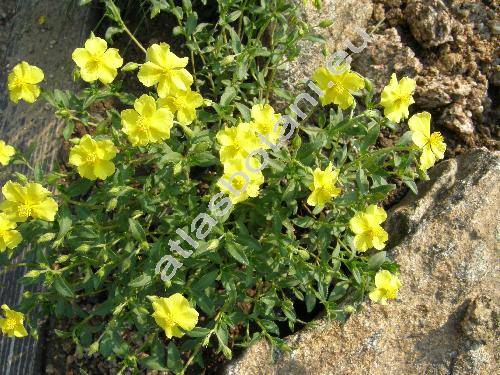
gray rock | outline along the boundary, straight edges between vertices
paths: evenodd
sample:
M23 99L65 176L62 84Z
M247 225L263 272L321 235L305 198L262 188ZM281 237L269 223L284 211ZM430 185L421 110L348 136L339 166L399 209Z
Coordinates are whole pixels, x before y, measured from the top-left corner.
M317 10L314 6L301 0L293 0L293 2L301 4L302 8L302 20L309 25L316 26L322 21L329 20L333 21L333 24L327 28L318 28L313 31L326 39L326 46L310 41L302 41L299 46L301 52L297 59L285 65L283 70L279 72L277 78L285 83L287 88L295 92L299 92L298 88L300 84L308 80L316 69L325 63L325 56L323 53L323 47L330 53L345 49L345 42L350 41L357 46L356 41L360 38L356 28L365 29L372 12L372 4L371 0L323 0L321 10Z
M452 31L453 19L448 12L446 5L440 0L409 0L404 12L412 34L417 41L425 48L434 47L453 40L451 33Z
M500 157L484 149L475 149L469 153L440 163L430 171L431 181L420 183L418 197L409 195L390 212L386 228L390 234L389 254L401 265L400 274L403 284L398 300L383 306L367 302L363 311L352 315L344 325L319 319L317 326L305 329L286 339L292 349L291 353L273 352L265 341L258 342L227 367L226 374L339 374L498 374L499 353L497 349L499 341L498 319L500 290L499 286L498 245L500 206Z

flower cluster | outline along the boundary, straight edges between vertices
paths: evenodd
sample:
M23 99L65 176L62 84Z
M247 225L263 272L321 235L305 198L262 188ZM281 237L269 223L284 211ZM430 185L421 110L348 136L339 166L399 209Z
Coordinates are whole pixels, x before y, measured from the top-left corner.
M221 161L224 167L224 174L217 184L222 191L228 194L233 205L252 197L257 197L261 186L264 182L264 177L262 173L263 163L255 156L263 150L268 149L277 143L281 133L281 127L279 123L281 116L275 113L274 109L268 104L255 104L251 110L252 122L241 122L233 127L226 127L218 132L216 137L221 147L219 153Z

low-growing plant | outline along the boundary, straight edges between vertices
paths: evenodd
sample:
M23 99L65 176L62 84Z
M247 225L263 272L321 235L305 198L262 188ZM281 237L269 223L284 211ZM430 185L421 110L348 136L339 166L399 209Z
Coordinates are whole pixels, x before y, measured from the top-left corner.
M168 0L150 0L152 18L162 11L174 16L178 24L172 32L182 40L186 57L176 56L165 42L144 47L124 24L116 3L105 0L105 10L114 23L107 34L127 33L145 54L145 60L125 63L118 49L109 48L105 40L93 35L72 53L76 75L89 84L80 92L39 89L43 71L22 61L9 76L10 98L33 103L40 94L66 122L62 135L69 150L68 158L56 169L45 174L38 165L32 166L21 152L0 141L0 163L27 166L32 173L13 172L2 190L4 199L0 205L0 253L5 269L22 265L29 269L21 281L26 284L43 284L41 291L25 292L19 310L26 314L41 309L43 314L74 323L69 330L55 332L74 341L78 354L118 360L123 370L143 368L183 372L191 365L203 368L206 364L205 347L230 359L235 348L246 347L262 337L284 350L288 348L282 336L307 324L303 317L321 307L329 318L342 320L358 309L368 294L373 301L383 303L395 297L401 284L397 276L398 266L382 251L390 235L382 227L387 215L380 205L400 180L416 192L414 180L443 156L445 146L439 133L430 133L430 115L424 112L409 118L409 130L393 146L380 148L377 141L382 129L395 130L408 115L416 82L406 77L398 81L395 74L378 99L369 80L352 71L345 62L318 68L296 105L278 113L271 105L276 98L294 103L294 96L275 79L278 70L297 56L299 39L317 40L312 28L300 21L298 7L286 1L219 0L213 9L218 15L215 21L199 22L196 9L210 7L203 2L194 6L187 0L178 6ZM10 336L25 337L24 315L3 306L5 317L0 320L1 331ZM136 71L142 92L125 92L121 82ZM22 242L30 246L24 263L8 264ZM37 335L37 319L28 319L30 333Z

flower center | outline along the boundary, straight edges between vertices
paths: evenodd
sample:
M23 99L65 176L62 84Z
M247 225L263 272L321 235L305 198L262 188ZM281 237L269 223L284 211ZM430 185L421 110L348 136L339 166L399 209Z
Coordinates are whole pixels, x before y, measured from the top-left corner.
M246 183L246 179L241 176L236 176L236 177L232 179L232 185L236 190L241 191L245 185Z
M91 153L86 156L86 160L88 164L89 163L92 164L96 162L97 160L98 159L96 154L95 153Z
M143 116L139 116L136 125L139 131L144 133L148 131L150 126L150 120Z
M27 217L31 215L32 210L31 206L27 204L22 204L24 205L19 205L17 209L19 216L23 217Z
M4 329L7 331L13 330L16 326L16 322L15 320L11 318L7 318L5 321L4 325Z
M167 326L171 326L171 327L176 325L176 324L171 314L167 312L163 318Z

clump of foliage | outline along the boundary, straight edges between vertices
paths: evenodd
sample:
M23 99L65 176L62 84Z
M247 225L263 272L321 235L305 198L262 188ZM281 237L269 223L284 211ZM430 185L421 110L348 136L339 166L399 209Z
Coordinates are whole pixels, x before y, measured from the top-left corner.
M144 61L127 62L102 39L92 35L84 45L73 52L77 75L90 84L79 93L42 90L41 95L67 123L62 135L70 147L68 162L47 174L4 143L0 143L0 162L27 165L33 172L30 178L17 171L3 188L4 201L0 205L0 259L6 266L22 240L31 245L25 263L29 269L21 281L26 284L42 283L44 290L26 293L18 309L28 314L40 306L45 314L76 323L67 332L57 331L57 335L74 339L78 353L116 359L124 369L144 368L182 372L191 366L205 367L203 349L208 347L230 359L234 349L264 338L285 351L288 347L280 335L286 325L291 332L307 324L296 311L301 303L309 313L321 305L329 318L344 320L368 296L381 304L396 296L399 288L398 267L382 250L390 234L381 227L387 215L379 205L393 189L398 178L415 191L415 179L441 157L445 147L438 133L430 134L430 115L423 113L412 116L409 131L392 147L378 148L376 142L382 128L395 129L400 121L409 117L408 107L413 101L414 80L392 78L378 103L369 81L342 64L334 70L319 66L307 90L321 105L301 104L302 111L274 111L271 100L292 101L294 97L276 79L277 72L298 55L300 39L318 40L311 27L300 21L298 6L284 0L218 0L215 22L200 22L197 10L210 6L203 1L195 7L188 1L150 0L151 17L165 11L179 22L172 33L182 40L186 58L175 55L166 43L154 44L146 49L121 20L120 8L112 1L105 0L106 13L114 23L108 34L127 33L146 55ZM34 102L40 93L43 71L24 62L8 77L11 100ZM24 337L23 314L5 308L7 316L0 320L2 331L11 336ZM122 81L136 72L144 87L140 96L122 90ZM91 109L101 102L114 103L99 113ZM37 335L36 319L28 322L31 333ZM81 308L83 302L94 304L90 310Z

